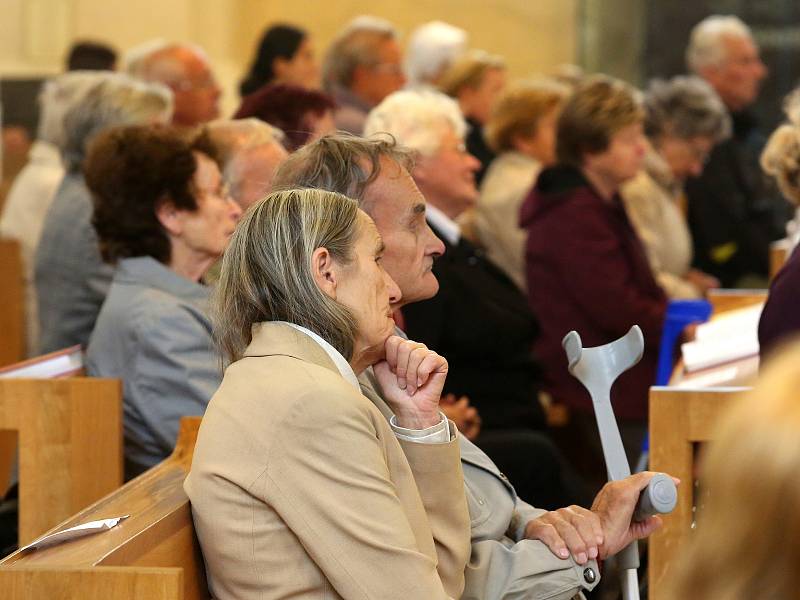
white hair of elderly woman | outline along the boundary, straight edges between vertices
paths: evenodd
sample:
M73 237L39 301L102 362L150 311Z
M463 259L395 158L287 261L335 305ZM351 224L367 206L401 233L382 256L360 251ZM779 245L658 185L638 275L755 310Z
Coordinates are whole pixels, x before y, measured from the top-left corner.
M740 38L752 38L751 30L742 20L735 16L711 15L695 25L691 32L690 39L686 52L687 68L696 73L708 66L713 66L721 64L726 59L723 39L727 37Z
M434 154L439 150L445 133L450 127L457 138L463 139L467 131L467 125L456 101L441 93L429 90L404 90L392 93L370 112L365 123L364 132L365 137L383 134L389 134L395 138L399 144L427 156Z
M94 136L104 129L114 126L154 122L168 122L172 116L173 98L171 90L160 83L146 83L125 74L105 72L98 79L95 85L88 89L80 102L67 111L64 117L64 130L63 143L60 147L66 168L70 170L77 169L83 160L89 143Z
M40 116L37 133L37 139L61 147L63 143L64 133L64 118L65 114L80 103L88 90L102 80L105 72L101 71L73 71L53 77L44 83L38 97Z
M468 33L462 29L441 21L431 21L420 26L413 31L409 39L406 51L406 74L408 78L408 88L436 84L437 80L465 51L468 43Z

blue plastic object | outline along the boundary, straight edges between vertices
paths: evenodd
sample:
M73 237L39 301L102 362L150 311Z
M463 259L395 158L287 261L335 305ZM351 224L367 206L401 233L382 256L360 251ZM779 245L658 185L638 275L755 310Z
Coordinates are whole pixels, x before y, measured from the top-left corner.
M671 300L667 307L662 333L659 351L659 357L655 385L662 386L667 385L672 374L675 345L685 327L694 322L706 322L710 317L712 310L711 304L706 300Z
M661 338L655 385L660 386L668 385L673 369L673 360L676 343L685 327L694 322L707 322L712 312L712 305L706 300L673 300L668 303ZM642 455L636 468L636 473L646 468L649 450L649 433L643 441Z

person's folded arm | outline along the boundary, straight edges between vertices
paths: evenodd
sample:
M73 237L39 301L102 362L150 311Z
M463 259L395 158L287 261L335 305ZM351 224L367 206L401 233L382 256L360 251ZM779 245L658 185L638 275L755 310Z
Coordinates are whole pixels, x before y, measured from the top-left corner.
M277 511L342 598L427 599L458 597L462 589L446 590L443 580L462 579L466 558L451 568L460 570L461 574L442 577L437 570L436 550L430 529L414 531L406 510L417 502L421 512L427 508L410 481L407 486L396 485L391 476L402 477L403 464L386 464L394 459L378 438L377 421L384 417L352 402L353 398L336 390L326 390L325 394L311 392L298 398L291 413L285 419L273 447L273 457L266 473L263 491L253 490ZM451 444L422 444L406 442L413 450L438 452ZM452 456L431 466L431 477L439 476L444 465L451 466ZM419 489L425 489L425 483L418 480Z
M554 555L546 545L537 540L522 540L510 546L496 540L479 540L472 544L472 555L466 573L466 588L460 600L521 600L525 599L570 600L580 592L593 589L601 578L596 561L590 561L581 566L570 558L561 559Z

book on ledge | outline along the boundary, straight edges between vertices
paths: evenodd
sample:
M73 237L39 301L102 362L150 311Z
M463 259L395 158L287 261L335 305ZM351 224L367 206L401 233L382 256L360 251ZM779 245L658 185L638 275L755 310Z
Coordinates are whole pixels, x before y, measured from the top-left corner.
M758 325L763 306L763 302L752 306L729 311L697 327L695 340L682 345L682 356L685 370L690 373L753 357L757 357L759 353L758 332Z
M74 376L83 373L84 367L83 355L79 344L74 346L0 368L0 378L38 378L42 379Z

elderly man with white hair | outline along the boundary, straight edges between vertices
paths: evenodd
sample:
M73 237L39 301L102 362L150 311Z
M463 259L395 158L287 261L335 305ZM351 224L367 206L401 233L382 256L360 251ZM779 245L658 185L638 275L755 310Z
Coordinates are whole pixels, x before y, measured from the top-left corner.
M266 196L271 188L273 177L277 168L288 155L282 144L284 134L278 129L256 118L248 118L237 120L220 120L209 123L205 128L217 152L221 163L223 179L232 198L245 210L256 201Z
M37 354L38 336L38 319L35 288L33 278L34 256L47 212L64 175L64 169L59 151L64 139L64 114L81 102L87 90L96 85L104 75L87 71L77 71L57 76L44 84L39 96L40 116L36 140L30 149L28 162L15 179L7 197L0 221L0 236L17 240L20 245L25 293L26 353L30 357Z
M82 172L83 162L91 141L102 131L112 126L143 123L167 123L172 116L172 93L164 85L142 82L124 74L102 73L93 87L85 92L81 102L74 105L64 116L64 134L61 151L66 173L46 215L35 257L35 280L39 318L39 352L45 353L76 345L86 346L113 276L113 269L102 261L96 233L92 225L93 203Z
M333 41L324 59L322 68L324 86L338 106L335 116L336 128L358 135L362 132L367 113L391 93L402 88L406 81L402 66L402 53L399 45L397 32L392 24L384 19L363 15L352 20Z
M730 113L733 125L733 137L715 147L701 176L689 180L686 189L689 202L689 222L694 242L695 266L719 279L724 287L764 287L768 273L770 242L781 237L790 212L786 203L774 190L767 189L758 165L759 156L765 142L750 108L757 98L760 85L767 73L750 30L738 17L714 15L704 19L693 28L686 54L689 69L707 81L715 90Z
M162 83L171 89L174 95L174 108L172 124L190 127L202 124L218 117L220 113L219 104L221 90L212 70L207 56L203 49L193 44L184 44L170 43L156 40L135 48L128 53L126 67L129 74L146 81Z

